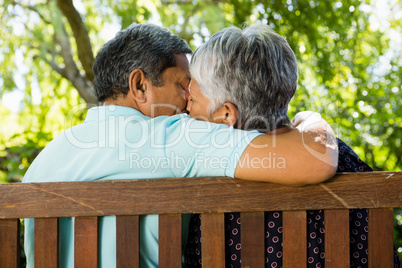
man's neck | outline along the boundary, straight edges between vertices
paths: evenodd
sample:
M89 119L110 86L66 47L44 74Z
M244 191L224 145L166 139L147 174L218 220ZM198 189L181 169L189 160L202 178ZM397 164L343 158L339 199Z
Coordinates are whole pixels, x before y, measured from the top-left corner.
M119 97L115 99L111 98L106 99L103 105L106 106L112 105L121 106L132 108L137 110L141 112L138 107L137 103L136 103L132 101L130 102L128 98Z

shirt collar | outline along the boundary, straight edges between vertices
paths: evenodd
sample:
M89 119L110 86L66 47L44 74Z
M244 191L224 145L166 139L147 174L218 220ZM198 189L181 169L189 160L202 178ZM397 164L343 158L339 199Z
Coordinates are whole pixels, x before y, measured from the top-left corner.
M109 119L112 117L122 116L126 117L135 115L139 115L145 117L147 117L141 113L141 112L133 108L123 106L110 105L106 106L99 106L91 108L88 110L86 118L84 122L85 123L97 121L105 121Z

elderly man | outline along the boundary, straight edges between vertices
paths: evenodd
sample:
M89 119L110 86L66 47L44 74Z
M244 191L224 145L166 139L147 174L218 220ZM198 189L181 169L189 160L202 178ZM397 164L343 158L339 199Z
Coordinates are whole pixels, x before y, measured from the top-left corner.
M186 55L192 52L185 42L165 29L154 25L138 25L134 24L117 34L115 38L105 44L96 57L93 68L95 76L94 84L97 97L105 106L90 108L84 123L68 129L52 141L40 154L31 165L24 178L23 183L40 182L78 181L209 176L228 176L243 179L264 181L298 185L321 182L329 178L334 174L337 164L337 149L320 135L332 135L332 131L324 121L316 125L315 131L301 131L297 129L290 131L288 135L275 138L253 131L236 130L224 125L195 120L184 114L177 114L186 107L186 100L190 78L188 62ZM140 218L140 255L142 267L158 267L158 218L155 214ZM101 267L116 267L115 217L102 217L99 222L100 241L99 250ZM60 267L74 267L73 239L74 219L66 218L59 221L60 235ZM33 267L34 251L33 246L34 222L28 218L25 226L26 236L25 245L28 267ZM265 168L262 161L271 152L284 159L286 165L282 168ZM239 161L247 161L253 159L253 165L238 166ZM213 165L207 164L214 157ZM216 166L216 160L221 164Z
M294 128L287 115L288 105L296 90L298 77L297 72L297 63L294 53L284 38L265 25L254 25L241 30L235 27L227 28L215 34L194 53L190 68L192 77L188 107L189 114L193 117L242 129L257 129L261 132L275 134L279 137L291 132ZM350 210L351 246L351 267L367 267L367 210ZM265 236L266 252L266 267L282 267L282 212L268 212L264 214L266 221ZM307 216L309 237L308 244L308 267L323 267L325 255L324 247L325 231L323 211L310 211ZM226 262L229 267L240 267L241 248L240 233L240 213L230 213L225 216L226 234ZM338 172L360 172L373 170L360 159L345 143L338 139L339 145L339 155ZM199 267L201 258L200 223L198 215L194 215L191 221L189 243L186 252L186 263L188 267ZM295 116L300 117L316 116L306 112ZM395 263L399 264L399 260L396 254Z

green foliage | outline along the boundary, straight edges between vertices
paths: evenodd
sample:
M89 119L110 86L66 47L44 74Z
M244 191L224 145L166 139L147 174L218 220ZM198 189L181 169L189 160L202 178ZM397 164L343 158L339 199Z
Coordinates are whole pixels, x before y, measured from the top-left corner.
M402 243L402 208L397 208L395 209L394 210L394 242L395 244L397 249L399 248L400 250ZM402 251L398 250L399 259L400 257L401 259Z
M39 146L38 143L28 139L23 146L10 146L5 149L6 155L0 158L1 163L0 170L4 172L6 176L2 178L2 182L20 182L30 164L38 154L43 147Z
M290 106L290 114L294 115L297 111L310 110L318 111L333 127L337 135L352 147L374 170L402 170L402 164L402 107L399 102L402 97L402 55L401 2L396 0L381 1L377 0L302 1L296 0L208 0L204 1L190 0L173 1L165 0L130 0L126 1L108 0L83 0L74 2L88 33L94 53L111 37L110 32L126 27L133 22L159 21L190 44L194 50L215 32L232 25L242 27L249 24L258 23L268 24L277 32L285 37L296 54L299 65L299 88ZM36 1L2 0L0 7L0 17L2 24L0 28L0 99L11 92L20 92L24 97L18 112L11 112L0 103L0 182L19 181L36 155L50 140L67 127L81 122L85 116L85 102L74 86L56 66L63 67L66 63L61 53L63 49L56 37L65 30L71 45L71 53L79 72L84 72L76 50L79 46L68 21L61 13L54 1L40 0ZM402 247L401 210L396 210L395 231L397 247ZM381 12L376 12L384 5L388 7Z

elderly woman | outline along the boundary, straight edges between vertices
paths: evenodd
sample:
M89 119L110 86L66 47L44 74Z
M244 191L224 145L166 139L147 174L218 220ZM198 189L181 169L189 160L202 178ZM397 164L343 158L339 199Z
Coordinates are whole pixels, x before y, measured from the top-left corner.
M288 104L295 92L298 79L296 57L285 39L265 25L254 25L241 30L234 27L227 28L213 35L210 40L197 49L192 58L190 69L192 77L189 99L187 109L192 117L213 122L226 124L241 129L256 129L262 132L270 132L277 135L287 133L294 127L287 116ZM350 210L350 253L351 267L368 267L367 260L368 251L367 236L368 225L366 209ZM281 212L265 212L265 219L266 267L282 267L282 217ZM308 267L323 267L325 255L324 242L325 229L323 211L309 211L307 218L309 236L308 243ZM241 249L240 232L240 213L225 214L226 235L226 262L229 267L240 267L240 253ZM194 215L191 222L188 244L185 254L187 267L197 267L201 264L200 220L198 215ZM338 139L339 147L339 159L338 172L353 172L372 171L372 169L357 156L350 147ZM396 254L395 266L399 268L399 260ZM310 114L302 113L298 117L308 116Z

